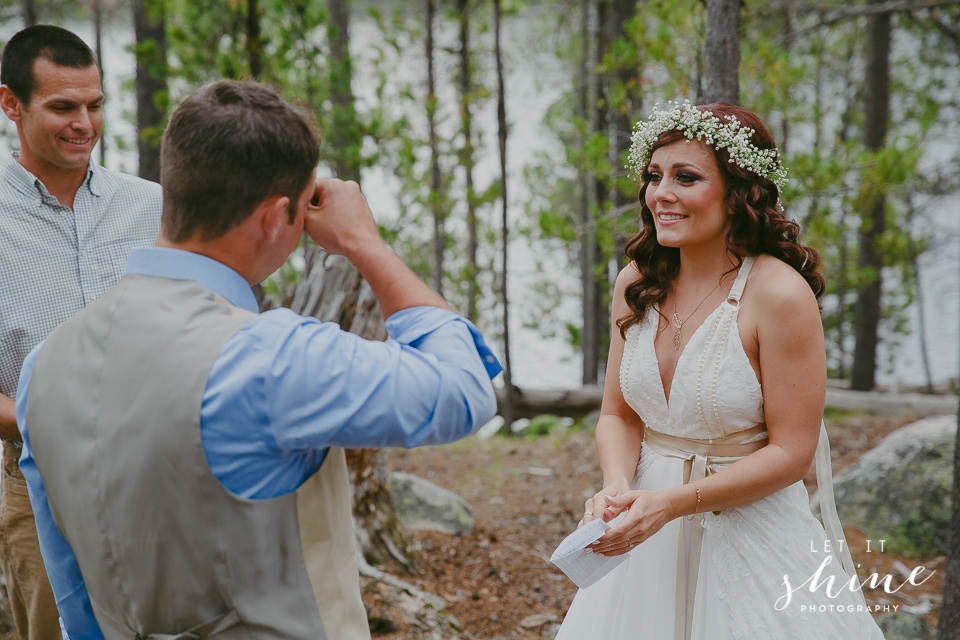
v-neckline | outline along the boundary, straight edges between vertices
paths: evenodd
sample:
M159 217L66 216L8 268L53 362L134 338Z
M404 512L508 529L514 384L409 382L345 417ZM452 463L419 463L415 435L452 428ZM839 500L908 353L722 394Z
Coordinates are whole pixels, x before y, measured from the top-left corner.
M673 391L673 383L676 379L676 375L687 351L687 347L693 342L702 329L713 316L719 312L724 304L728 304L726 297L715 308L698 326L680 352L670 380L670 395L668 396L660 367L659 357L657 353L655 341L657 337L656 330L650 344L653 354L653 359L657 372L657 377L660 387L660 397L664 402L668 415L670 415L670 397ZM657 313L658 319L658 323L655 329L659 326L659 307L656 306L652 309Z

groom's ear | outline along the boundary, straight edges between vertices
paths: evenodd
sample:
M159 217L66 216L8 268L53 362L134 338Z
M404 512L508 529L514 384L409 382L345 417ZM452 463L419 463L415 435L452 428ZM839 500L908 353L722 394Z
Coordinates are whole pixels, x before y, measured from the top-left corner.
M264 242L268 244L275 242L283 226L289 224L289 215L290 197L276 195L268 198L261 203L252 215L258 216L259 226Z

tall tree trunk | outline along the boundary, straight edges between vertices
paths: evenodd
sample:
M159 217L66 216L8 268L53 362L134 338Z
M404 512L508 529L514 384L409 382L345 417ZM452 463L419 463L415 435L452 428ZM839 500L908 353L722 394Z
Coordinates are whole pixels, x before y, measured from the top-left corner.
M92 0L92 10L94 26L95 50L100 75L101 85L101 91L106 95L104 64L102 52L102 10L100 0ZM101 136L99 142L99 164L104 167L106 163L107 136L106 138L106 122L101 128Z
M706 33L707 27L706 20L706 16L702 16L697 25L698 27L696 51L695 78L696 98L695 102L698 104L704 104L708 102L704 97L706 92L705 85L705 79Z
M611 208L616 211L622 211L637 201L633 180L624 181L632 131L632 117L642 109L641 92L641 66L640 53L631 40L626 26L636 17L639 0L613 0L610 27L611 76L609 81L614 91L608 90L608 109L611 132L611 142L609 156L611 167ZM612 290L616 274L625 262L625 245L636 229L632 226L628 234L619 228L615 234L613 256L603 255L599 267L600 273L596 274L599 290L597 303L600 311L599 337L598 350L601 362L605 359L603 345L609 342L609 308L605 301L606 292Z
M302 315L339 323L342 328L367 339L382 340L386 335L378 303L358 271L344 257L330 255L311 241L305 243L305 269L297 283L283 294L281 304ZM415 555L396 516L387 487L387 472L382 451L375 449L357 449L346 451L353 489L353 507L358 545L368 563L385 566L396 573L412 573L415 567ZM272 307L268 299L261 306L262 312Z
M860 200L864 205L861 224L858 262L860 274L855 311L855 330L856 338L851 389L863 391L870 390L875 386L876 353L881 306L883 256L879 244L885 230L885 196L880 185L867 185L868 193L863 193ZM866 75L864 86L864 146L872 152L883 148L888 125L890 86L889 59L891 24L891 14L887 12L868 16ZM871 0L871 4L880 4L884 0Z
M839 261L837 294L838 302L838 316L837 320L839 361L837 374L840 379L847 379L847 349L846 345L848 322L847 301L850 278L849 269L849 256L847 220L849 213L843 205L840 212L841 217L838 226L840 230L839 245ZM855 91L856 83L851 80L847 83L845 108L841 120L841 126L838 135L838 148L843 148L849 138L849 131L852 126L856 109ZM855 54L855 43L851 40L848 52L848 59L852 59Z
M22 0L21 8L21 12L25 27L32 26L38 24L39 18L36 4L34 0Z
M258 0L247 0L246 31L246 48L250 77L256 80L260 79L262 72L262 61L261 57L262 47L260 36L260 16L258 4Z
M464 138L460 161L465 171L465 178L467 213L468 249L466 275L467 288L467 318L475 323L478 317L477 302L480 292L477 276L479 272L478 259L478 227L473 177L474 163L474 151L472 135L472 118L470 110L472 99L472 79L470 63L470 49L469 0L458 0L457 4L460 21L460 74L459 78L461 127Z
M790 86L784 88L785 93L782 111L781 134L781 141L779 147L779 152L781 156L787 156L788 150L790 127L790 119L788 113ZM792 55L791 46L793 42L793 22L789 4L784 7L783 45L785 56L789 59Z
M706 103L721 102L739 105L740 20L740 0L707 0L706 71L706 89L704 99Z
M954 466L953 473L951 535L948 559L945 570L942 592L942 601L938 623L938 640L960 640L960 407L958 407L957 431L954 454Z
M842 380L847 378L847 350L846 346L847 332L847 308L849 272L848 268L849 260L847 241L847 231L845 222L847 215L846 210L841 210L841 218L838 257L839 262L837 295L838 303L837 333L838 349L838 361L837 376Z
M501 300L503 316L504 360L504 381L506 394L502 412L508 435L512 426L513 418L514 388L512 382L512 372L510 350L508 279L508 253L509 239L507 173L507 153L506 149L507 131L505 104L505 88L501 47L501 0L494 0L495 59L496 63L498 95L497 103L498 132L502 209L502 240Z
M614 176L619 177L624 173L625 158L631 143L631 118L642 108L640 92L640 67L639 54L630 42L626 27L636 14L639 2L635 0L613 0L610 40L613 44L610 50L621 53L612 60L611 71L612 81L618 89L616 93L623 96L623 102L609 104L613 140L611 159ZM625 194L619 187L615 189L616 198L614 204L615 208L622 206L630 199L634 198L636 194Z
M926 326L926 316L924 308L924 298L920 276L918 256L915 253L911 258L911 269L917 290L916 295L916 303L918 311L918 334L921 357L926 383L926 388L928 393L934 393L933 382L930 365L928 344Z
M363 134L358 122L352 90L352 61L349 51L349 0L328 0L327 5L330 13L328 35L330 43L330 75L332 111L332 124L326 149L326 154L332 161L334 170L338 178L360 182L361 174L361 150Z
M441 194L442 190L436 122L437 99L435 89L434 21L435 5L434 0L426 0L426 49L428 90L426 107L428 120L429 142L431 153L430 190L429 200L434 222L434 289L442 295L443 277L443 267L446 244L445 219Z
M133 10L137 60L136 81L139 176L145 179L160 182L160 143L165 113L168 71L163 0L133 0Z
M583 256L582 286L584 311L583 350L584 355L582 380L585 385L597 383L601 354L602 337L605 331L606 315L603 311L603 283L606 271L603 252L597 241L597 216L602 216L613 201L610 175L595 173L592 180L590 197L595 205L587 217L587 223L583 232L582 252ZM595 78L593 112L589 132L606 136L608 148L612 147L611 136L609 93L611 74L597 72ZM609 51L611 24L610 0L596 0L596 21L594 37L594 69L603 68Z
M911 248L910 263L910 274L916 287L916 296L915 301L918 313L918 323L917 332L922 365L925 375L927 393L934 394L933 382L930 365L928 342L927 338L926 319L923 288L920 278L919 252ZM916 210L912 196L908 194L907 199L906 227L909 234L913 237L913 222L916 217Z
M590 28L590 2L581 2L581 29L582 49L580 60L577 114L584 124L585 132L579 141L580 155L578 170L578 183L580 191L579 218L580 263L582 300L582 320L581 345L583 357L582 384L596 383L599 366L599 327L602 320L598 317L600 313L596 292L594 271L596 260L595 222L591 207L595 186L585 165L586 140L593 132L593 122L590 118L588 98L592 84L590 68L596 69L597 65L589 65L592 39Z

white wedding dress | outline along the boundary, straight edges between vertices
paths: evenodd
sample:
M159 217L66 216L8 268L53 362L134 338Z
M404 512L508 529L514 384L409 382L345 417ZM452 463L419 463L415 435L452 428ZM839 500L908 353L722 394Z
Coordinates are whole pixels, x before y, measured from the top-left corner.
M776 602L786 596L785 574L796 589L815 574L826 557L824 528L810 512L808 495L801 481L756 502L703 517L703 539L693 609L691 640L883 640L883 636L860 596L844 587L851 581L835 557L820 574L820 583L835 576L828 596L826 584L811 592L809 583L794 592L788 605L778 610ZM745 430L764 422L762 389L743 348L738 329L739 296L754 260L746 259L731 292L738 304L723 302L694 333L678 360L668 405L663 388L653 342L658 324L657 310L651 309L643 322L628 329L620 373L621 392L649 429L684 438L709 439ZM691 522L679 517L631 551L628 559L597 583L578 592L562 624L557 640L675 640L675 634L678 569L679 526L686 526L684 564L689 548ZM632 489L654 490L682 484L684 460L658 454L644 442ZM723 465L709 464L711 471L721 469Z

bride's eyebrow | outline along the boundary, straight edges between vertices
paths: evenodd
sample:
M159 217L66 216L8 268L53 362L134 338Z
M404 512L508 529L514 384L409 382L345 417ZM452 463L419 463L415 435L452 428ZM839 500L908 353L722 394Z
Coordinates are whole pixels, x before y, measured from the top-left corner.
M687 169L691 169L701 173L704 171L696 165L691 163L683 162L676 162L669 167L674 170ZM655 170L661 170L659 164L654 163L650 163L647 168L648 171Z

